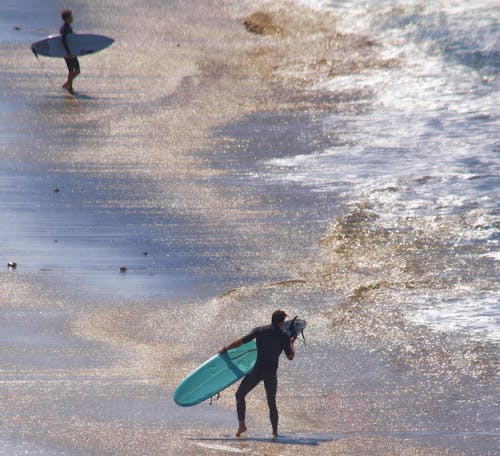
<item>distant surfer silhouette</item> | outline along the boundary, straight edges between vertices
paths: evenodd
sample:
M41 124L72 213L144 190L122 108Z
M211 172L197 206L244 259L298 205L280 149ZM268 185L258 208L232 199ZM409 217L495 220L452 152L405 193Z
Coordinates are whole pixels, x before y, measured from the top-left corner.
M68 68L68 74L67 81L63 84L62 88L66 90L72 94L74 93L73 86L73 81L80 73L80 68L78 58L72 55L67 42L67 37L69 34L73 34L73 30L71 24L73 20L72 10L66 9L61 12L61 17L64 22L60 29L60 33L62 38L62 43L67 53L65 60L66 64Z
M256 338L257 352L257 359L254 367L242 380L236 392L237 413L239 424L236 434L237 437L241 436L247 429L245 421L246 409L245 397L260 381L264 381L264 383L272 427L272 434L275 439L278 435L278 412L276 403L278 362L280 354L284 351L289 360L293 360L295 355L294 344L295 338L290 338L282 329L287 314L282 310L276 310L272 315L271 325L254 328L250 333L243 337L222 348L222 352L235 348Z

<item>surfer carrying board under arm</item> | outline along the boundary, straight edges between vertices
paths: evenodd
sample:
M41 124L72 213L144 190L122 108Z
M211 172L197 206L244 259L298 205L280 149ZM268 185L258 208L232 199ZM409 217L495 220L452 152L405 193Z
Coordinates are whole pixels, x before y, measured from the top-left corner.
M277 383L277 372L280 353L284 352L289 360L293 360L295 355L294 344L295 338L289 336L282 330L287 314L282 310L276 310L272 315L271 325L254 328L250 333L226 346L220 351L223 352L235 348L254 339L256 340L257 350L257 359L254 367L242 380L236 392L237 413L239 424L236 436L241 436L247 429L245 422L246 408L245 396L260 382L264 381L267 400L269 408L273 437L278 437L278 412L276 403Z
M74 79L80 74L80 68L78 59L71 52L68 45L67 40L67 35L73 33L71 25L73 21L72 11L68 9L64 9L61 14L62 19L64 22L60 29L60 33L62 38L62 43L67 53L65 59L68 69L68 76L67 81L63 84L62 88L66 90L72 94L74 93L72 84Z

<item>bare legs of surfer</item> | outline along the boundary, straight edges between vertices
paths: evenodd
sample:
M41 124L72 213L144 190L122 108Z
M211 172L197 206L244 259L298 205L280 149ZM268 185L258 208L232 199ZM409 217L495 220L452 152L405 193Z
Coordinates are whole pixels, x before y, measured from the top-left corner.
M66 90L70 93L72 94L74 93L72 84L74 79L80 74L80 69L74 69L76 70L69 71L67 81L63 84L62 88Z

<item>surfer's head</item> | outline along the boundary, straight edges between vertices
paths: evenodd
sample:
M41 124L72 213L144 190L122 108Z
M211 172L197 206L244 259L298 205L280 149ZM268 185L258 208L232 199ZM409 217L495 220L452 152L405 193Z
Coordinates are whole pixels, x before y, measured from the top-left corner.
M280 327L285 320L285 319L287 315L284 310L277 310L273 312L272 317L272 325L276 327Z
M69 9L64 9L61 13L62 20L66 22L68 19L72 18L72 11Z

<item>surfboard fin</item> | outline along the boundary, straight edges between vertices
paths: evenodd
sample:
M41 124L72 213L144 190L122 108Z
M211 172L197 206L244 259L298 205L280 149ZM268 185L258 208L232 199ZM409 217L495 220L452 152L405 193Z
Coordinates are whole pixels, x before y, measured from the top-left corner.
M38 58L38 55L35 49L33 48L35 47L31 47L31 49L36 58Z
M299 316L295 316L292 320L291 325L290 323L291 332L293 337L296 339L299 334L302 335L303 340L305 345L306 345L306 342L303 330L298 333L295 327L295 323L298 317Z

